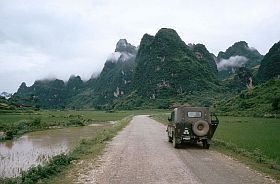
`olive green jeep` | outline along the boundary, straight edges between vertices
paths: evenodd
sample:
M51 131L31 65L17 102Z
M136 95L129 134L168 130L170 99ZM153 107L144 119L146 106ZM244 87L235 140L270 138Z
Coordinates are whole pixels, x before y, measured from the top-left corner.
M171 115L168 119L170 123L167 127L167 131L168 137L169 142L173 142L173 147L177 148L181 143L186 142L194 144L201 141L204 149L209 149L211 140L218 125L219 121L217 117L214 113L210 113L209 108L205 107L199 107L181 106L176 108L172 111Z

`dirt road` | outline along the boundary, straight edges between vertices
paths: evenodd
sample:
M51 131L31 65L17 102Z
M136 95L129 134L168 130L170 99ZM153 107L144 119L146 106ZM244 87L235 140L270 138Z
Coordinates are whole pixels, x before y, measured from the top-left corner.
M254 183L252 184L274 183L273 181L254 171L242 164L226 156L215 151L202 149L198 147L188 147L180 149L174 149L171 143L168 142L165 130L165 126L145 116L136 116L126 128L116 136L113 140L107 147L103 156L83 173L81 173L77 179L77 183L85 183L116 184L131 183L135 184L140 183L156 183L160 184L177 183L192 184L201 183L214 184L225 183L229 184Z

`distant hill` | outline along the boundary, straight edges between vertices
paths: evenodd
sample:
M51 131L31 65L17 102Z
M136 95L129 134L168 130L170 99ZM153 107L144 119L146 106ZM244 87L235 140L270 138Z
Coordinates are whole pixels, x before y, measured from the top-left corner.
M12 94L7 92L2 92L0 95L0 97L5 97L3 98L7 99L11 98Z
M261 82L266 82L266 81L276 77L280 78L280 42L276 43L271 47L269 51L264 57L259 68L257 75L257 79Z
M137 67L136 66L133 84L134 84L134 88L140 96L150 98L165 98L184 93L189 93L196 91L206 90L212 88L216 80L217 71L215 63L209 52L207 50L204 45L195 45L191 48L184 43L176 32L175 30L163 28L159 30L155 36L145 34L141 41L138 54L136 58Z
M280 79L273 79L261 85L256 86L254 89L243 90L240 94L228 100L222 101L216 104L216 109L217 111L227 115L244 116L262 116L273 117L275 116L280 117Z
M64 81L58 79L48 80L41 80L35 81L35 82L32 86L28 87L27 87L25 83L23 82L16 93L14 94L12 98L14 99L18 99L16 103L22 104L42 107L43 108L65 108L67 104L69 99L74 96L81 92L82 88L83 88L84 84L80 77L78 76L71 76L68 81L69 82L64 83Z
M224 79L235 73L235 71L241 67L244 67L250 70L259 65L263 57L258 51L257 49L248 46L248 45L249 44L244 41L240 41L235 43L231 46L224 52L220 51L217 57L217 64L219 72L219 78Z
M240 41L235 43L224 52L219 52L219 53L216 59L217 63L218 71L219 69L218 75L219 79L223 80L223 84L230 90L234 93L236 93L251 86L252 87L255 83L255 76L257 72L258 68L263 57L255 48L249 47L245 41Z

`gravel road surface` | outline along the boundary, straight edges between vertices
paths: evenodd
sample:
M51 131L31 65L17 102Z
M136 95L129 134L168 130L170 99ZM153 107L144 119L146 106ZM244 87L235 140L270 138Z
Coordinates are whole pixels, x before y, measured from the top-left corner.
M120 184L130 183L133 184L146 184L150 183L161 184L177 183L188 184L196 184L200 183L204 184L253 184L274 183L276 182L257 172L250 169L243 164L236 161L231 158L212 150L205 150L198 146L186 147L179 149L174 149L167 139L167 136L165 131L166 127L146 116L136 116L125 129L118 134L108 145L104 153L99 160L91 164L86 164L88 168L83 170L77 179L76 183Z

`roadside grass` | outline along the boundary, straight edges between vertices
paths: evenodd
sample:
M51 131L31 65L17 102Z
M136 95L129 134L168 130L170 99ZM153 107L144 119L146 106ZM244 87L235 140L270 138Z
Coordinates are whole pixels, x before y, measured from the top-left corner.
M167 113L160 113L162 114L159 113L155 114L151 114L151 117L157 121L165 125L168 125L169 121L168 122L168 118L170 115L171 111Z
M213 142L210 148L217 150L233 157L241 161L255 169L262 172L267 174L280 181L280 119L265 118L245 117L235 117L219 116L220 123L214 135ZM164 113L160 114L155 114L151 117L167 126L168 123L167 117L168 118L169 114Z

